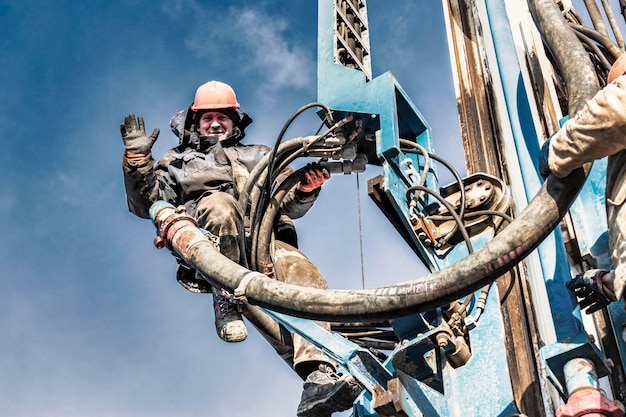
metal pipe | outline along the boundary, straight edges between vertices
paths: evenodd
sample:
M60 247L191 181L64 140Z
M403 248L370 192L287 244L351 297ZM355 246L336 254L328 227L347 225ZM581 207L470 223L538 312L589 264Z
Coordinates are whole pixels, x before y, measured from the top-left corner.
M597 5L596 0L584 0L587 10L593 25L596 30L604 35L608 37L608 32L603 20L601 13Z
M557 410L556 417L620 417L624 416L624 406L618 401L610 401L600 389L594 364L591 360L584 358L574 358L565 363L563 368L568 396L568 401Z
M580 389L588 388L597 389L599 388L598 377L593 363L591 360L584 358L573 358L564 365L563 369L565 377L565 382L567 391L570 395Z
M606 16L614 36L616 40L617 46L623 51L625 46L623 37L620 30L613 11L610 6L607 0L601 0L603 7Z

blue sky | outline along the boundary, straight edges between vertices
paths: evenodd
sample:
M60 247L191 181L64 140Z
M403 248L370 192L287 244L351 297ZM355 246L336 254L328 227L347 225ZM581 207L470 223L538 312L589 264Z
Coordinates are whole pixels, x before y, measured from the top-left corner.
M248 341L235 345L224 344L215 334L210 297L187 293L174 279L175 262L168 253L153 248L154 226L128 213L122 181L120 123L130 111L144 116L148 130L162 128L154 153L157 157L178 143L167 127L170 116L190 103L197 86L214 78L233 85L244 110L254 118L245 142L272 144L286 119L301 106L316 100L317 7L314 1L175 0L171 1L0 1L0 82L2 86L0 113L3 149L0 159L4 172L0 179L0 415L18 417L258 416L294 416L301 392L301 382L251 327ZM391 70L433 128L435 151L463 171L462 153L440 2L432 2L369 0L373 76ZM297 223L302 250L320 267L332 288L354 288L380 286L421 276L424 271L366 194L367 180L377 173L366 172L359 177L364 261L362 278L359 246L356 176L333 177L310 213ZM314 133L317 123L297 125L290 137Z

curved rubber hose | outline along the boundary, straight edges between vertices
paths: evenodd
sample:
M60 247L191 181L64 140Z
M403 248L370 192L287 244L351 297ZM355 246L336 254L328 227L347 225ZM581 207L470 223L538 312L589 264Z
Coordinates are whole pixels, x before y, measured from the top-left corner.
M186 255L192 266L224 287L233 290L238 287L250 303L288 314L317 320L342 321L383 320L425 311L452 302L486 285L514 267L542 242L558 224L569 208L586 178L587 167L576 170L563 180L550 176L530 203L511 224L487 244L469 256L444 269L420 278L391 286L368 290L336 291L300 287L272 280L259 273L252 272L220 255L208 241L199 241L188 247ZM569 89L570 114L575 114L598 89L596 77L588 57L573 33L567 26L552 0L535 0L530 2L531 10L561 69Z
M611 54L612 60L617 59L622 53L619 47L609 38L594 30L584 26L572 23L568 24L575 30L583 34L589 38L592 39L603 47L607 51ZM602 54L598 54L599 58L605 57Z
M598 66L602 66L607 74L610 70L612 65L608 60L601 50L599 46L590 38L581 32L576 30L577 36L581 42L585 44L588 49L589 49L590 53L596 56L597 64Z
M256 244L252 246L253 258L255 259L256 269L265 272L270 270L269 266L272 264L270 253L270 248L274 223L282 202L291 189L302 179L306 167L303 167L293 173L282 182L279 187L263 209L264 213L257 232L253 237L253 244L256 239Z
M587 100L591 99L599 89L595 70L586 52L562 15L556 4L553 0L529 0L529 8L534 20L561 72L568 90L569 115L574 115L583 107Z
M367 290L338 291L307 288L283 283L247 269L229 260L214 249L209 241L197 242L189 247L185 256L191 265L223 287L233 290L239 287L245 278L245 295L249 303L292 315L319 320L334 321L384 320L425 311L452 302L486 285L513 267L533 250L552 230L567 211L578 190L576 186L585 179L583 170L578 169L563 181L550 176L546 184L518 218L485 246L451 266L421 278L387 287Z

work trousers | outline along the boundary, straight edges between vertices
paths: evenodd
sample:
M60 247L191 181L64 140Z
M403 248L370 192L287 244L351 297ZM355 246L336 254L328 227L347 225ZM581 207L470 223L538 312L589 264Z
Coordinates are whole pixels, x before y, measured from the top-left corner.
M242 241L245 237L244 218L243 211L238 202L232 195L224 192L215 192L200 199L193 215L200 227L219 237L220 243L220 251L223 255L236 262L241 264L242 258L245 254L241 253ZM275 241L272 253L275 276L279 281L304 287L323 289L328 288L327 283L316 266L301 252L295 247L280 241ZM291 342L293 346L293 367L299 375L305 377L303 369L309 369L311 364L322 362L327 363L332 361L317 347L296 334L291 333ZM330 323L318 322L323 327L330 331ZM290 341L284 340L278 343L287 343Z

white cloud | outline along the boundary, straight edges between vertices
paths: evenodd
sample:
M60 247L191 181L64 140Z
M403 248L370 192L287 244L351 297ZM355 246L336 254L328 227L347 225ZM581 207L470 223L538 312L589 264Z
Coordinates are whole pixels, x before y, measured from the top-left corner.
M215 20L216 10L199 9L192 1L185 1L185 5L196 11L195 16L196 21L190 34L186 40L186 46L199 57L208 59L211 67L236 68L254 78L258 95L284 88L294 88L298 89L308 87L314 80L315 63L312 59L312 55L299 45L293 37L287 38L288 21L279 15L273 15L260 8L248 7L244 9L231 7L223 12L219 20Z

